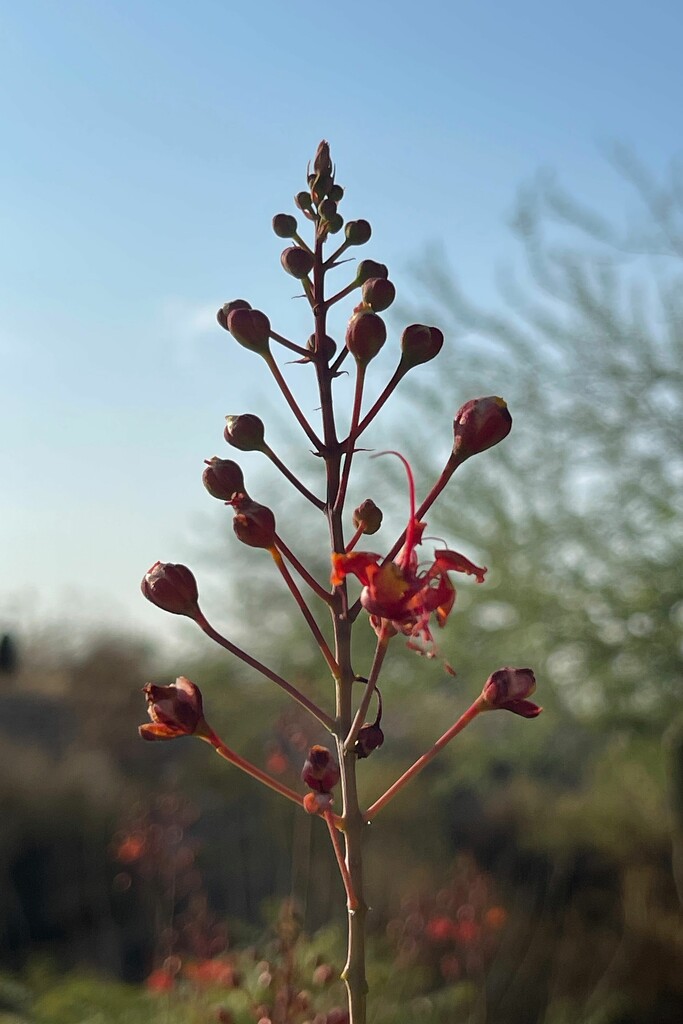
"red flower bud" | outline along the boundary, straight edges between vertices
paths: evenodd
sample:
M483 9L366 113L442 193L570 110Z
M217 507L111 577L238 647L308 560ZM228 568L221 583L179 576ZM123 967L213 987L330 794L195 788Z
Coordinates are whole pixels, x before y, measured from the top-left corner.
M363 302L375 312L381 312L385 310L393 303L396 293L395 288L392 282L385 278L370 278L364 282L362 289L362 296Z
M224 460L215 456L210 460L206 460L206 468L203 473L202 478L203 483L208 492L214 497L224 501L230 501L235 494L244 492L244 481L242 471L238 464L230 460Z
M226 426L224 430L224 437L228 444L242 451L261 451L264 446L265 429L262 420L254 414L243 414L239 415L226 416Z
M370 499L366 499L353 511L353 523L355 528L359 529L362 525L364 534L371 535L378 531L382 522L383 514L380 508Z
M301 775L302 781L314 792L327 795L340 780L340 770L331 753L325 746L315 745L310 748L308 758L304 764Z
M274 216L272 222L272 226L275 234L281 238L292 238L296 234L298 225L295 216L282 213Z
M319 144L314 159L313 167L316 174L332 177L334 172L333 164L331 160L329 144L326 140L322 140Z
M314 256L308 251L297 246L292 246L285 249L281 255L281 263L286 272L297 279L302 279L306 277L314 266Z
M482 691L481 698L487 709L504 709L527 718L535 717L543 710L537 705L526 699L536 690L536 682L533 671L528 668L515 668L505 667L493 673L486 682Z
M163 563L158 561L148 571L143 578L141 588L143 595L152 603L170 613L184 615L194 618L198 612L198 589L195 577L189 568L181 564Z
M269 352L270 320L262 311L242 307L231 309L227 317L227 328L240 345L258 354L265 355Z
M378 315L372 312L361 311L353 315L349 322L346 334L346 346L359 364L365 365L379 353L386 339L387 332L385 323Z
M331 810L334 802L331 793L326 793L308 792L303 798L303 807L306 812L312 815L323 814L326 810Z
M252 500L245 495L240 495L232 504L236 511L233 521L233 530L240 541L252 547L269 549L275 546L275 517L272 510Z
M330 220L337 215L337 204L332 198L326 198L321 201L318 206L318 212L323 219Z
M359 759L367 758L372 752L383 744L384 740L384 734L378 723L364 724L359 731L354 750Z
M368 242L372 233L371 225L365 220L361 219L347 222L345 230L345 236L349 245L362 245Z
M506 403L501 397L489 396L468 401L461 408L454 418L454 442L452 456L459 464L474 455L494 446L504 439L511 430L512 419Z
M337 234L345 224L343 218L340 214L336 213L327 220L325 222L327 230L330 234Z
M410 368L429 361L438 355L443 345L444 339L443 333L437 328L418 324L412 324L405 329L401 338L402 360L404 367Z
M313 203L309 191L301 191L294 197L296 205L304 212L311 212Z
M388 270L386 266L375 261L367 259L362 261L358 264L355 282L360 285L371 278L388 278Z
M337 184L333 184L328 193L328 197L338 204L342 199L344 195L344 191L343 187Z
M177 678L175 683L169 686L160 686L150 683L143 688L148 704L148 713L152 723L139 726L139 733L142 738L148 740L162 740L171 739L184 735L192 735L202 728L204 721L202 695L197 686L184 676Z
M251 305L245 300L237 299L223 305L217 312L217 320L221 327L228 331L227 319L230 313L235 309L251 309Z
M322 350L323 358L329 362L334 357L337 347L336 342L329 336L325 335L323 339ZM315 335L313 334L308 339L306 347L311 351L315 351Z

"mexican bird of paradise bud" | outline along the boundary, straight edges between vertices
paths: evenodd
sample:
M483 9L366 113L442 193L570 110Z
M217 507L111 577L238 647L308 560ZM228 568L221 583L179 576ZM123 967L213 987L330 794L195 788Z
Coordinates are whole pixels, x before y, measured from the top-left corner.
M497 395L469 400L461 407L454 419L454 441L452 458L460 464L473 455L480 453L496 445L508 435L512 426L512 418L505 401Z
M180 676L170 686L159 686L149 682L143 689L147 702L147 708L151 723L139 726L139 735L146 740L166 740L185 735L202 734L206 729L201 692L197 686L184 676Z
M206 468L203 472L202 479L205 488L213 497L227 502L231 500L236 493L245 494L244 480L242 471L238 464L231 460L225 460L215 456L209 460L205 460Z
M164 610L174 614L185 615L194 618L198 612L198 589L195 577L189 568L181 564L163 563L158 561L148 571L143 578L141 588L143 595L152 603Z
M505 667L491 674L484 685L481 696L481 701L485 710L504 709L527 718L534 718L542 711L541 707L526 699L536 690L536 681L533 671L528 668L515 668Z
M315 745L310 748L308 757L304 764L301 775L302 781L314 792L323 794L330 793L340 780L340 770L332 754L325 746Z
M275 517L272 510L254 501L245 495L238 495L233 497L230 503L236 511L233 521L233 530L240 541L249 546L271 550L275 544Z

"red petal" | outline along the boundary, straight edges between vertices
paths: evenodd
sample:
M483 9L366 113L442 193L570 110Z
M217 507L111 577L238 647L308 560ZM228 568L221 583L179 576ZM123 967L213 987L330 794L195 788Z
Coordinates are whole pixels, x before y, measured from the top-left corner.
M169 740L186 734L167 725L156 723L150 723L139 726L138 729L141 738L152 741L157 740Z
M480 568L464 556L456 552L448 550L439 550L435 552L435 560L434 565L430 571L431 575L436 575L436 572L442 572L455 571L475 576L478 583L483 583L487 569L486 567Z
M541 712L543 708L528 700L519 699L506 702L499 707L512 712L526 718L536 718Z
M370 566L376 566L382 556L378 554L363 552L355 552L348 554L333 552L332 557L333 572L332 570L331 581L334 586L340 585L348 574L355 574L362 584L368 586L370 579L367 571Z

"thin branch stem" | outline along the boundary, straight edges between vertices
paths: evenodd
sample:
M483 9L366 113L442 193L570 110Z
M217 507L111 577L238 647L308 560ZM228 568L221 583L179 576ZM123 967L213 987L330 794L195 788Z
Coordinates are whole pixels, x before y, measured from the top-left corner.
M373 661L368 679L361 702L359 706L348 734L344 742L344 751L350 751L354 746L364 722L376 685L387 649L390 637L389 629L385 619L384 621L377 642Z
M331 365L330 372L332 377L336 376L343 362L349 354L348 347L344 346L335 360Z
M295 232L292 238L299 246L313 256L313 253L306 241L302 239L298 232Z
M363 535L365 531L363 523L357 529L353 536L346 545L345 549L345 553L350 553Z
M194 619L206 635L239 659L278 685L311 714L330 732L334 732L335 722L331 717L306 697L295 687L282 677L218 633L199 610Z
M311 492L289 469L275 453L265 441L262 448L263 452L290 483L305 497L320 510L325 510L325 503Z
M211 744L220 756L272 790L285 797L299 806L303 807L303 797L261 770L226 746L213 730L209 730L208 735L201 737Z
M356 380L350 430L347 441L347 448L343 466L340 485L334 506L335 511L342 512L349 481L355 442L359 432L358 425L359 424L365 375L365 365L357 364Z
M317 596L329 606L332 600L331 594L323 588L287 546L276 532L275 539L277 547Z
M300 609L327 663L334 678L339 678L339 667L316 621L288 569L278 548L272 546L269 550L281 574Z
M354 281L325 302L328 308L348 295L359 286L358 282L354 280Z
M301 410L271 353L269 351L264 357L267 364L292 412L311 442L318 451L322 449L322 444Z
M445 732L435 744L410 767L367 811L364 817L367 822L372 821L379 811L412 779L423 770L430 761L460 732L480 713L485 709L482 701L479 697L464 713L451 728Z
M306 358L310 358L310 352L271 329L270 334L270 338L276 341L285 347L298 354Z
M346 251L349 246L348 240L345 240L332 255L328 257L324 264L325 270L332 268L336 260Z
M326 822L345 889L347 897L347 907L350 912L354 913L359 908L359 901L355 894L352 881L346 864L345 857L340 838L334 819L332 812L328 810L322 813Z
M360 436L382 408L401 380L407 371L407 369L402 367L400 362L397 368L382 392L374 404L359 424L356 433L356 438Z

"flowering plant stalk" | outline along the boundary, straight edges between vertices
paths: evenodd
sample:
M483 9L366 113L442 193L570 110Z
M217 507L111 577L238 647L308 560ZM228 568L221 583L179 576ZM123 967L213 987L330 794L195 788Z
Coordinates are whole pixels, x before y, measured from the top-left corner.
M469 574L482 584L487 571L455 551L440 548L426 567L417 554L426 523L422 521L460 464L504 440L513 423L505 402L497 396L471 399L455 414L453 449L438 479L418 506L411 467L397 451L408 479L409 513L405 530L383 554L357 548L362 539L379 531L383 514L370 498L347 515L346 496L358 441L408 372L438 356L445 339L438 328L413 323L403 331L396 369L380 394L364 413L366 367L385 344L388 330L379 314L389 307L396 293L385 266L368 259L359 262L353 281L329 295L327 276L343 264L345 251L368 241L372 230L367 220L344 221L337 208L345 192L336 182L328 144L322 141L308 170L308 186L294 201L313 231L310 244L300 235L296 217L280 213L272 219L275 234L292 242L280 255L283 269L299 281L312 312L314 330L304 346L274 331L267 316L244 300L229 301L217 314L218 322L239 344L261 356L324 469L324 490L315 495L281 460L266 441L263 421L253 414L227 417L224 439L236 450L262 452L312 507L312 514L326 516L330 538L331 572L329 581L318 581L279 536L274 512L248 495L240 466L232 460L215 457L207 461L202 480L209 493L232 508L234 533L245 545L268 552L303 616L334 685L334 708L322 709L286 679L220 634L201 612L196 578L186 566L156 562L144 577L141 588L148 599L166 611L190 617L215 642L282 688L329 732L331 748L314 745L302 769L303 795L290 789L230 749L206 722L199 687L181 675L173 686L145 686L151 723L139 727L143 738L156 741L194 734L209 743L222 758L325 822L346 892L348 916L348 958L342 974L347 989L350 1024L366 1023L365 929L367 910L363 881L362 836L369 822L469 723L486 710L503 709L531 719L542 710L528 699L536 687L533 672L526 668L503 668L491 673L482 691L455 723L366 810L360 806L357 788L358 763L382 746L382 699L377 684L391 640L403 635L412 649L431 658L437 654L432 626L445 627L456 597L452 573ZM271 343L294 353L315 372L320 401L321 422L314 426L302 412L273 353ZM333 395L333 385L348 357L355 365L355 387L348 434L340 437ZM358 675L351 659L351 636L357 618L367 615L378 640L367 676ZM358 290L361 296L349 319L344 346L339 349L326 330L329 309ZM327 640L308 602L325 605L331 622L332 643ZM359 598L352 602L346 585L350 575L362 584ZM343 239L328 256L327 247L344 228ZM366 721L373 699L379 708L373 721Z

